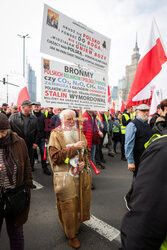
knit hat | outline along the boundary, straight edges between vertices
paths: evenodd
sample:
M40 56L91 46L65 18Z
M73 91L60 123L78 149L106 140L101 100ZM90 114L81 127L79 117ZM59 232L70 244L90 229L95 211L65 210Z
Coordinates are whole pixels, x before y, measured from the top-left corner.
M2 113L0 113L0 130L5 130L10 128L10 124L8 119L6 115Z

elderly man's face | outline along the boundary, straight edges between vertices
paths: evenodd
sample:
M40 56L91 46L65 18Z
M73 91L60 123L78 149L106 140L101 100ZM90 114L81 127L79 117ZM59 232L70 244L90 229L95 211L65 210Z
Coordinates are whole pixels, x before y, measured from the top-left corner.
M8 129L6 130L0 130L0 139L6 136L7 135Z
M69 113L65 115L67 116L64 117L64 123L65 127L71 128L72 127L75 125L74 117L75 117L73 113Z
M142 120L147 121L149 116L149 110L138 110L138 113L137 114Z

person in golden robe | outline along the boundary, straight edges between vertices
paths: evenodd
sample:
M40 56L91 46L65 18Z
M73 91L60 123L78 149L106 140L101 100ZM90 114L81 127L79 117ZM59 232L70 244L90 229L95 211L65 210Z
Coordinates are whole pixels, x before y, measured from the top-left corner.
M76 235L77 235L80 224L82 222L90 219L90 212L91 190L92 175L89 166L89 154L87 150L87 142L85 137L83 133L82 134L81 140L79 140L79 130L74 119L75 117L75 112L71 110L63 110L60 115L61 125L52 131L50 136L49 147L49 156L53 174L54 191L55 191L57 210L59 219L64 229L67 238L70 245L74 248L79 248L80 244L79 240ZM82 177L82 188L80 192L80 172ZM81 150L82 160L79 160L79 150ZM80 202L80 193L82 192L82 202ZM82 204L82 209L80 208L80 204ZM80 215L82 210L82 216Z

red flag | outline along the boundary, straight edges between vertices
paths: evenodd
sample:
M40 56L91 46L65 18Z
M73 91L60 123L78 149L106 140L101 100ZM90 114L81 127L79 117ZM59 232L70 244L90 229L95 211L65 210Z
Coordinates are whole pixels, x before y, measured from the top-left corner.
M111 115L112 114L116 111L112 108L110 110Z
M108 84L108 103L111 102L111 97L110 86Z
M126 106L121 97L119 97L119 111L122 112L125 110Z
M27 88L28 87L25 87L21 89L18 95L17 104L17 106L20 106L24 100L30 100L29 94Z
M150 92L155 86L159 85L160 79L160 75L164 73L162 69L163 69L167 60L167 56L165 50L163 46L162 40L158 31L157 24L156 26L155 21L152 24L151 30L148 42L145 53L144 54L141 58L139 62L129 95L127 103L127 107L135 105L139 105L138 102L139 101L148 99L150 96ZM146 100L145 103L147 103ZM162 78L161 81L162 83Z
M121 113L125 110L126 106L124 102L122 100L122 103L120 111Z
M110 110L110 112L112 115L115 111L115 102L113 102L112 105L113 106Z

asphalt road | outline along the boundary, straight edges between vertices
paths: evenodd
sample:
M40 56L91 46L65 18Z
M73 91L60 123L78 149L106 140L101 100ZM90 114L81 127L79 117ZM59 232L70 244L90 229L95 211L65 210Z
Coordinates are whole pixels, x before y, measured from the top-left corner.
M56 210L55 198L53 190L52 177L44 174L43 173L39 163L35 166L36 170L33 174L34 180L41 184L43 188L32 191L31 210L30 209L29 219L24 226L25 246L25 250L65 250L72 249L67 242L65 235L61 226L59 223ZM127 168L127 163L120 160L120 154L116 154L114 158L109 157L105 148L104 153L106 161L106 168L101 170L100 174L96 176L93 173L93 182L95 186L95 190L92 191L91 214L97 218L120 231L121 221L122 219L127 210L126 210L123 198L130 186L132 177ZM118 238L112 241L111 241L104 236L98 233L96 229L94 230L84 224L83 223L80 227L79 237L81 244L80 250L93 250L97 249L106 250L114 250L119 249L120 244ZM5 221L3 224L0 241L0 250L9 250L9 242L6 230Z

